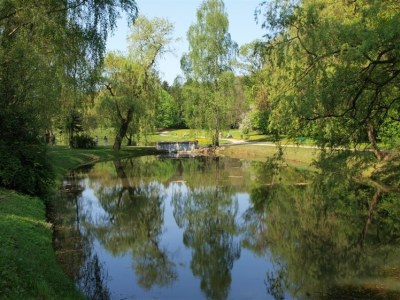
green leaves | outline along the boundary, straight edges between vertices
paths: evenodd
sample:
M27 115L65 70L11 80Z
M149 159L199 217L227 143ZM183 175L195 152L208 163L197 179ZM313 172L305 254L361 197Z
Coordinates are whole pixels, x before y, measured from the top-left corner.
M232 58L235 58L237 45L232 40L228 31L229 24L223 1L219 0L205 0L200 7L197 13L197 22L190 27L187 34L189 45L189 53L183 57L186 65L192 67L189 69L184 69L187 77L204 82L215 82L220 74L231 69Z
M1 172L0 185L11 187L33 194L42 192L49 175L47 164L43 163L45 152L41 150L30 155L29 150L36 147L42 149L42 142L45 131L54 130L55 123L65 125L67 117L71 112L81 111L86 97L96 89L99 76L99 68L103 62L106 37L115 28L116 19L124 10L130 19L136 18L136 2L132 0L117 0L57 1L53 0L41 1L7 0L0 2L0 152L0 156L9 155L9 160L4 162L7 166L6 173Z
M169 45L173 40L172 35L173 25L166 20L156 18L150 21L144 17L139 17L132 28L132 33L129 39L130 44L128 54L124 55L120 53L109 53L106 58L105 63L103 84L104 86L97 99L100 113L111 119L111 125L117 130L117 134L113 148L119 150L123 139L127 133L138 136L143 130L150 131L155 124L155 120L156 102L158 98L161 87L156 68L157 60L165 53L169 50Z
M193 90L187 96L185 118L187 125L191 127L204 128L212 131L213 146L219 146L219 133L221 129L230 125L231 117L235 98L234 77L232 71L232 63L237 51L237 45L232 41L228 30L229 24L223 1L219 0L205 0L197 11L197 23L193 24L189 29L187 35L189 43L189 52L182 57L181 66L189 83L185 87L186 91Z
M400 83L400 57L398 47L400 42L399 27L399 10L394 10L391 2L371 1L332 2L323 0L315 1L305 0L293 5L287 0L279 7L275 1L268 1L269 7L276 10L268 14L266 21L269 27L279 29L273 39L268 42L272 50L269 56L269 64L265 67L270 76L266 84L269 88L269 98L272 103L273 111L271 121L271 127L277 128L293 137L297 135L319 133L313 136L321 145L340 146L347 146L366 141L368 127L373 129L375 138L368 133L370 145L379 152L374 141L382 125L390 114L399 108L398 87Z

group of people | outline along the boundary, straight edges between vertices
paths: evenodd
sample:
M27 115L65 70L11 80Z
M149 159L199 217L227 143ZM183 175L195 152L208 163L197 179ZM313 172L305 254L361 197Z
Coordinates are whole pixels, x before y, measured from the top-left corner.
M106 146L108 145L108 140L107 136L104 136L103 141L103 145ZM98 144L98 136L95 136L95 142L97 146Z

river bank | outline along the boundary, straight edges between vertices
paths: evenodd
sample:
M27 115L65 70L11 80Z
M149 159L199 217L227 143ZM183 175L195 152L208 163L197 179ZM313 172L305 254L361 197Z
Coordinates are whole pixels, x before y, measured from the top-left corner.
M73 282L65 275L57 261L52 244L52 225L47 221L45 199L24 195L10 190L0 189L0 242L1 246L0 251L0 299L85 299L76 289ZM96 161L107 160L156 153L154 148L125 148L118 153L109 148L104 147L91 150L78 150L60 146L49 148L49 158L53 167L55 175L54 189L57 189L63 176L67 171L80 165Z

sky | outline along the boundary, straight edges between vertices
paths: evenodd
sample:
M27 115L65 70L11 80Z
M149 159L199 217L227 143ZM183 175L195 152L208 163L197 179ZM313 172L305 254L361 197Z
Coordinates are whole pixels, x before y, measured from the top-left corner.
M139 10L139 14L151 19L155 17L165 18L174 24L174 37L181 39L170 46L174 52L167 54L159 60L158 65L161 78L171 84L178 75L182 75L180 68L180 59L185 52L188 52L188 43L186 37L187 32L190 26L196 22L196 13L203 0L136 0ZM229 20L229 30L232 39L240 46L257 39L262 39L264 32L261 27L261 25L256 23L254 16L255 9L260 4L261 0L224 0L226 10ZM127 49L127 37L130 33L127 20L123 18L118 21L116 32L107 40L107 51L120 51L125 52Z

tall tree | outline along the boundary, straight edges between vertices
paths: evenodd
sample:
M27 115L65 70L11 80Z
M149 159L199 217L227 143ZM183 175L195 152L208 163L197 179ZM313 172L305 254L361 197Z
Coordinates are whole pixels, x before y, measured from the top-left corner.
M279 128L290 135L306 134L315 138L322 146L346 146L368 140L377 158L381 160L385 156L378 147L377 140L384 132L384 128L400 121L399 115L400 103L399 91L400 79L400 6L398 1L369 1L365 0L349 1L277 1L265 1L265 25L271 34L270 46L274 49L269 55L274 65L269 71L270 97L274 110L270 127Z
M114 123L117 131L113 148L116 150L120 150L123 139L126 135L129 127L133 121L139 125L146 118L146 125L154 124L154 119L155 106L154 99L158 98L157 91L161 89L161 85L156 73L156 62L165 52L169 50L168 46L173 40L172 36L173 25L168 20L156 18L150 21L144 17L139 17L132 28L132 33L129 39L130 43L127 55L115 53L110 53L106 59L104 84L106 88L100 95L104 106L112 109L108 112L114 116Z
M213 136L213 146L219 146L219 133L222 127L226 125L226 113L229 113L229 99L220 98L218 94L219 86L220 81L228 77L222 74L232 70L232 61L236 54L237 45L232 40L228 31L229 25L227 14L222 0L205 0L201 5L197 12L197 22L191 26L188 31L187 36L189 43L189 52L182 57L181 62L181 66L185 73L186 77L194 82L194 86L207 91L198 93L199 97L195 102L188 104L197 115L202 115L205 121L199 121L200 125L214 131Z
M40 185L46 182L43 149L32 149L33 145L39 147L45 129L50 127L52 120L72 97L77 90L87 91L95 87L98 69L102 62L108 33L115 28L116 19L122 11L126 12L131 20L136 17L137 8L134 0L92 0L82 1L78 0L62 1L51 0L47 1L4 0L0 2L0 164L5 167L0 172L0 185L19 189L32 193L38 192Z

